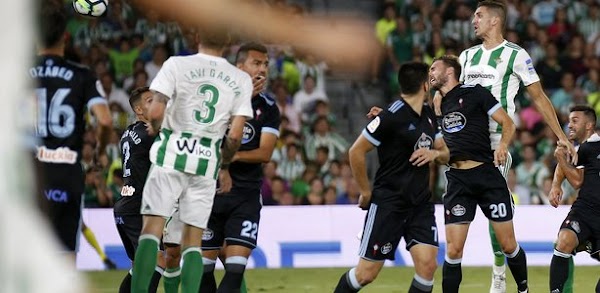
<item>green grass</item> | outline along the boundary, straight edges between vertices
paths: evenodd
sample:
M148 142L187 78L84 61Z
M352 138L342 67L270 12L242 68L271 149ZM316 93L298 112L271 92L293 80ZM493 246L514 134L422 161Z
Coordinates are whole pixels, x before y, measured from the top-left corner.
M288 293L311 292L332 292L339 278L347 270L343 268L322 268L317 269L251 269L246 272L246 276L249 292L284 292ZM414 273L413 269L409 267L384 267L378 278L361 292L407 292ZM487 292L489 288L491 270L487 267L480 268L468 267L463 269L463 281L461 285L461 293L478 293ZM125 271L102 271L86 273L94 292L100 293L105 292L118 292L118 288ZM575 292L593 292L600 273L600 267L576 267L575 278ZM548 292L548 281L549 267L529 267L530 292ZM436 270L434 292L441 292L441 267ZM507 292L516 292L514 281L511 276L507 276ZM223 271L217 271L217 281L222 277ZM158 292L162 292L162 285Z

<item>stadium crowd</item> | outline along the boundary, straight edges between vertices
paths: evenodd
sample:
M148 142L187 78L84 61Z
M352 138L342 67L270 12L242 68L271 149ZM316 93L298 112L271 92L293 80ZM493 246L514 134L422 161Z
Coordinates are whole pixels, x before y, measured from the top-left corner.
M282 115L281 134L271 162L264 165L263 198L265 205L324 204L357 204L359 195L358 188L352 177L346 153L350 143L356 137L343 137L336 130L336 109L330 109L329 100L345 98L327 95L328 65L309 54L285 45L269 45L269 93L276 101ZM110 207L119 196L123 185L119 141L122 130L135 119L128 101L128 95L135 88L149 85L168 56L193 54L196 45L186 29L158 17L157 13L149 11L143 14L133 9L128 0L112 0L107 16L100 18L88 18L72 15L68 25L69 41L68 56L94 69L110 104L114 127L107 153L100 156L98 165L94 164L95 134L92 120L86 133L82 158L86 171L85 207ZM525 1L509 0L506 38L529 52L546 91L566 132L570 105L590 104L600 116L600 4L597 0L574 1ZM412 59L431 63L433 58L448 54L458 55L461 51L477 43L470 20L477 3L473 0L399 0L381 2L382 17L375 23L373 33L380 43L380 52L374 52L369 87L383 88L388 101L397 96L398 88L396 74L401 63ZM513 157L513 168L509 174L509 186L519 204L548 204L547 195L551 187L555 162L553 152L557 140L524 92L520 92L517 98L517 134L510 150ZM270 5L297 17L307 13L303 6L283 0L257 1L264 5ZM440 201L444 185L443 176L434 176L432 182L435 198ZM564 204L574 202L577 192L565 182ZM243 39L237 39L227 55L231 61ZM368 109L352 109L366 113Z

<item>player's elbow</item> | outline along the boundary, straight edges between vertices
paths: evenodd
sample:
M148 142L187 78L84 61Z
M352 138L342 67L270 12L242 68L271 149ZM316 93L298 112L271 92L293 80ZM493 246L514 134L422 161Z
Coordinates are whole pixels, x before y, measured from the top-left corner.
M583 179L581 178L577 178L573 180L569 180L569 182L573 187L575 189L580 189L582 185L583 181Z

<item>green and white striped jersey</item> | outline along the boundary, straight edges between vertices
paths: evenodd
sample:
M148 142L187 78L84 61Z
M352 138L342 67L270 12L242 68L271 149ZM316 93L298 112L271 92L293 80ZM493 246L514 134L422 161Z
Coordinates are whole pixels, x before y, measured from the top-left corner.
M515 115L515 97L519 89L521 81L526 87L540 80L529 54L524 49L513 43L504 40L501 44L494 48L487 50L482 45L478 45L465 50L460 54L459 59L462 69L460 81L466 84L473 85L478 84L487 88L499 102L513 120ZM494 121L490 117L490 136L492 144L492 148L495 149L499 142L501 137L501 127Z
M252 117L251 97L253 88L251 79L249 75L232 65L222 58L199 53L195 55L172 57L165 62L150 86L151 89L170 97L165 110L164 118L159 136L152 146L150 152L150 159L153 164L187 173L211 177L216 179L221 161L220 148L231 116L241 116Z

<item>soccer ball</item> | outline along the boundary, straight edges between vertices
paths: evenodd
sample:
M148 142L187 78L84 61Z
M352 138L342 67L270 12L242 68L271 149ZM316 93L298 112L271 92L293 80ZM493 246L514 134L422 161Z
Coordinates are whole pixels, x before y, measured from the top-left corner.
M106 11L108 7L108 0L72 0L73 7L76 12L82 15L94 17L99 17L103 15Z

